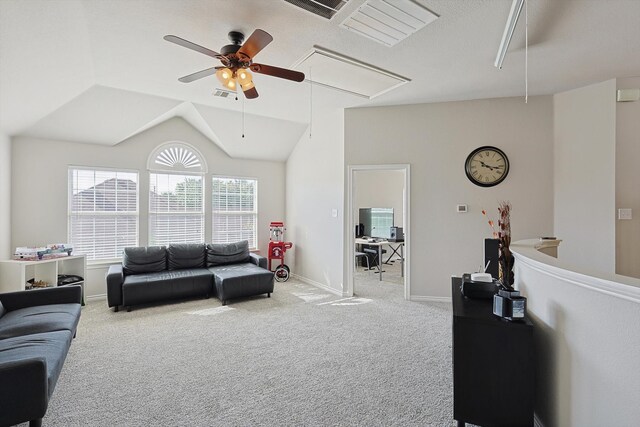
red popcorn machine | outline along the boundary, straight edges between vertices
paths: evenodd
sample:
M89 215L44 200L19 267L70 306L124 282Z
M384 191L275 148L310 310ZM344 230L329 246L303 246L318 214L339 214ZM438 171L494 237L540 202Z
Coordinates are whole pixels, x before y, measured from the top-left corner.
M275 280L279 282L284 282L289 279L290 269L284 262L285 252L293 247L293 242L284 242L284 234L285 228L283 222L274 221L270 223L270 239L268 251L268 267L271 272L272 270L272 260L279 260L280 264L276 267L274 272Z

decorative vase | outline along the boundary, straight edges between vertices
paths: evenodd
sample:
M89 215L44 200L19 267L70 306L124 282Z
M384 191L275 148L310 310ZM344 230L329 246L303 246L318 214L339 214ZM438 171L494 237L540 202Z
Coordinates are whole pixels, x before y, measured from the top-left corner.
M499 278L501 282L506 289L513 289L514 279L513 268L515 260L513 254L505 255L501 250L498 261L499 267Z

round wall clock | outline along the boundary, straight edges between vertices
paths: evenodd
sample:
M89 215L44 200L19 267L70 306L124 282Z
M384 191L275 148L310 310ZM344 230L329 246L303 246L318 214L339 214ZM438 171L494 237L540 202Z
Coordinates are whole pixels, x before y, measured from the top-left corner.
M479 186L486 187L495 186L504 180L509 171L509 162L505 153L501 150L495 147L489 146L483 146L472 151L467 158L465 164L465 169L466 175L471 182Z

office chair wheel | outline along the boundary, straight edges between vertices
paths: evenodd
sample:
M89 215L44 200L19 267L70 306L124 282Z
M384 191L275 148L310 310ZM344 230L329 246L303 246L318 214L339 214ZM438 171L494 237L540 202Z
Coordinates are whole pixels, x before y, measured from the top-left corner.
M288 266L284 265L279 265L274 272L274 276L276 281L279 282L286 282L289 278L290 274L290 270Z

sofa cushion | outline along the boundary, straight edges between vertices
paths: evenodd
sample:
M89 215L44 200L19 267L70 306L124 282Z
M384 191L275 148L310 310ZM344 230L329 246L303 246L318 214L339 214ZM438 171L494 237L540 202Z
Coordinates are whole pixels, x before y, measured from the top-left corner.
M166 250L165 246L152 246L148 247L129 247L124 249L123 260L123 270L125 275L130 274L135 274L157 272L166 270Z
M167 250L168 264L168 269L172 270L194 268L201 268L205 267L205 262L206 246L203 244L170 244Z
M224 244L207 244L207 267L211 267L229 264L249 262L250 253L249 251L248 240Z
M129 306L170 299L202 295L214 295L212 273L208 270L204 268L188 269L167 271L126 276L122 288L122 305Z
M73 335L72 331L66 330L45 333L40 333L16 337L0 340L0 359L3 363L35 358L44 358L46 363L48 386L48 392L49 398L52 394L54 389L68 351Z
M268 270L251 263L242 263L240 264L227 265L212 267L208 269L213 273L217 297L223 301L235 298L273 292L274 287L273 278L274 276L272 272Z
M0 303L0 318L4 315L6 311L3 305L2 304L1 300Z
M65 330L75 333L79 321L81 308L80 304L70 303L68 304L53 304L28 307L7 312L0 320L0 339L12 338L17 336Z

